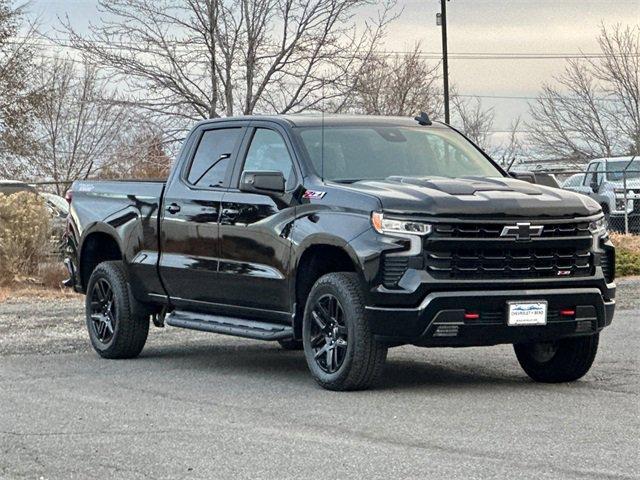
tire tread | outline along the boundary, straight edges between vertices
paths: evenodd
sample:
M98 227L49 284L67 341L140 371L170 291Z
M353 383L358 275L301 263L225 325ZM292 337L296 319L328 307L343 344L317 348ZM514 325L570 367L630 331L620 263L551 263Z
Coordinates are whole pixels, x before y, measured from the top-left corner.
M145 345L149 329L149 317L145 308L133 298L124 265L122 261L107 261L99 264L92 273L87 290L89 293L94 279L101 275L108 279L116 296L118 316L118 323L115 337L112 344L105 349L97 348L93 337L91 340L95 350L102 358L117 359L125 359L137 357ZM89 316L90 294L87 294L87 319Z

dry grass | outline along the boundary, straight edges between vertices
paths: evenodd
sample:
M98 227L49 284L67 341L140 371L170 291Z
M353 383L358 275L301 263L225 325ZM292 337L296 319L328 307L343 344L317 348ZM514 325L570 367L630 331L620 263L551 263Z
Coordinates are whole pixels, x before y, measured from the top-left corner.
M48 299L71 298L77 297L78 294L74 293L71 289L63 288L48 288L40 285L14 284L13 285L0 287L0 304L11 299Z
M612 233L610 238L616 247L616 274L620 276L640 275L640 236L636 235L627 235Z
M56 262L54 263L45 263L39 266L37 274L37 282L43 287L53 289L63 289L62 282L67 279L69 275L64 265L60 262Z

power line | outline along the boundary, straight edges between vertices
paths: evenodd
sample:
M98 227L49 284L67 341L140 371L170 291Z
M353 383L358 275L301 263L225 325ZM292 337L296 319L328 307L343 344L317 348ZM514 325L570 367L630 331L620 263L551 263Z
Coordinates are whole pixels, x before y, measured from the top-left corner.
M602 53L586 52L564 52L558 53L536 52L449 52L447 56L451 59L464 60L555 60L578 59L598 59L616 57L640 57L640 54L608 55ZM382 50L374 53L380 56L391 56L416 55L421 58L438 60L442 60L442 53L429 51L425 52L420 52L397 50ZM130 41L121 41L116 44L101 40L91 39L83 39L82 43L98 45L105 49L130 51L132 46L139 47L142 43ZM61 48L76 49L69 39L54 38L50 40L44 39L37 39L31 42L31 45ZM191 43L176 41L166 41L167 45L174 47L180 47L193 50L195 46ZM14 45L22 45L25 37L13 37L17 40L7 40L2 43ZM149 49L147 54L160 53L161 51Z

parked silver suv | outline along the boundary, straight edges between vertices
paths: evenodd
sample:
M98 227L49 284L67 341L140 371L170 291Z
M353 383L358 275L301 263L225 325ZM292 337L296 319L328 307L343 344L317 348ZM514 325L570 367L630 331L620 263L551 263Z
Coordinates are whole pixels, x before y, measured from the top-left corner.
M580 174L579 179L574 175L565 181L563 188L585 194L597 201L602 207L603 211L608 218L610 229L623 232L640 233L640 157L627 157L603 158L590 161L584 174Z

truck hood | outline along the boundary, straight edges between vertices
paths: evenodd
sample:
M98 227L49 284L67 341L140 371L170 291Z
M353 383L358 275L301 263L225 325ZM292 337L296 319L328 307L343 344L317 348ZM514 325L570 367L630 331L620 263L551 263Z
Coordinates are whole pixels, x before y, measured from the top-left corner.
M600 206L589 197L565 190L532 184L524 181L508 178L465 177L456 179L441 177L418 178L414 177L390 177L381 181L361 181L348 185L348 187L377 197L382 205L383 211L403 214L438 215L457 216L522 217L530 218L539 217L570 217L594 215L600 211Z

